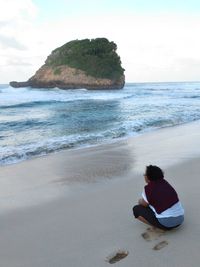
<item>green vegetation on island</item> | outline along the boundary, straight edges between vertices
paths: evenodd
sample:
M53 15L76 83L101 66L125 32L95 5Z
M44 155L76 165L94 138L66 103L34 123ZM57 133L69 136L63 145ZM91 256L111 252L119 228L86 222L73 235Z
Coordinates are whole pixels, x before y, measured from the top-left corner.
M45 65L53 67L56 70L54 71L57 76L60 73L59 66L64 65L74 68L82 70L88 75L98 78L105 78L115 80L119 80L124 74L124 70L121 66L121 62L120 58L116 52L117 46L114 42L110 42L105 38L98 38L94 39L73 40L54 50L51 54L46 60Z

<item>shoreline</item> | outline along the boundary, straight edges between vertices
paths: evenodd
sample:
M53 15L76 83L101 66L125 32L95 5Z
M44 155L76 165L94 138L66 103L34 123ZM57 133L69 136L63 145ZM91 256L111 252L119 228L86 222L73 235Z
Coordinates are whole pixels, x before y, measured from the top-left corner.
M42 158L50 157L56 155L60 153L65 153L70 152L68 153L78 150L90 149L97 148L103 146L107 146L124 142L133 142L135 138L139 138L142 136L146 137L144 136L151 134L152 134L174 128L175 129L181 127L188 126L188 127L192 126L196 124L200 124L200 119L195 121L180 123L182 124L171 125L158 128L149 129L145 129L145 130L136 134L129 134L125 136L108 140L105 140L99 143L93 144L86 144L79 146L75 146L70 148L60 149L54 151L47 154L40 154L32 156L29 158L21 159L6 163L0 165L0 168L14 165L19 164L30 161L35 160Z
M73 90L66 92L57 89L49 90L30 90L26 88L22 90L17 90L10 88L2 90L1 108L2 120L1 124L2 128L0 142L2 147L0 155L2 166L14 162L21 161L66 149L76 149L98 145L115 142L119 140L142 135L152 131L156 131L160 128L177 127L174 125L188 123L199 118L198 108L199 104L199 84L173 84L163 85L159 83L154 85L135 85L125 86L124 91L96 92L78 90L75 94Z
M65 195L70 196L77 193L78 194L82 191L87 190L90 184L97 184L98 186L102 183L108 184L112 180L126 181L130 175L137 175L143 173L145 166L151 164L157 165L164 169L186 161L200 157L200 152L198 148L200 144L198 133L200 130L200 120L192 123L174 127L163 128L155 131L107 144L102 144L95 146L80 149L65 150L42 157L39 157L14 164L0 167L0 211L11 211L16 208L24 208L45 203Z

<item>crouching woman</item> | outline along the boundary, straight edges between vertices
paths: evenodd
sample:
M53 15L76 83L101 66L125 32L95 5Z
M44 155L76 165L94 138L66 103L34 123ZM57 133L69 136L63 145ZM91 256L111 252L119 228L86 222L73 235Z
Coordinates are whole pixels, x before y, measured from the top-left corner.
M184 210L180 202L177 194L175 190L164 178L164 174L162 170L156 166L150 165L146 167L146 171L144 175L145 182L147 183L142 194L142 198L139 201L138 205L133 207L133 213L135 217L139 220L143 222L164 230L169 230L177 227L183 223L184 219Z

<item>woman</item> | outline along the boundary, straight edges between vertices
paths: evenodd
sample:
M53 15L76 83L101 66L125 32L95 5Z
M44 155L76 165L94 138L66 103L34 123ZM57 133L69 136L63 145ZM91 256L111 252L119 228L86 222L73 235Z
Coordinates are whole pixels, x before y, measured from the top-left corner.
M180 202L177 194L175 190L164 178L164 174L162 170L156 166L150 165L146 167L146 171L144 175L145 181L147 184L144 188L142 195L142 197L139 201L139 205L133 206L133 213L135 217L144 223L149 224L161 229L168 230L172 229L182 224L184 220L184 210Z

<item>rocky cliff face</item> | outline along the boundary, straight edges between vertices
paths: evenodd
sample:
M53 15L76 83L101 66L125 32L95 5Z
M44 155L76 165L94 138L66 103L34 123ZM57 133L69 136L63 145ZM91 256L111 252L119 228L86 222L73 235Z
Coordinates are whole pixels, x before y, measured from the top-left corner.
M88 74L87 71L81 70L82 69L72 67L67 64L63 65L59 64L55 65L53 64L49 64L49 58L55 58L55 54L59 55L59 60L63 61L61 57L67 56L65 48L65 55L64 54L62 49L57 48L56 54L54 50L52 53L47 59L45 63L28 81L24 82L15 82L17 81L10 82L10 85L14 87L25 87L29 86L35 88L52 88L57 87L63 89L77 89L81 88L92 89L119 89L123 88L125 81L125 77L122 71L117 77L111 78L97 77L97 75L93 76ZM70 50L68 48L67 52L68 54Z
M114 81L109 79L101 79L86 75L84 71L73 68L66 66L59 66L59 74L56 74L55 70L50 67L43 65L36 73L34 76L30 78L28 82L31 87L33 87L42 88L40 87L51 88L56 87L64 89L76 89L80 88L95 89L105 89L114 88L118 89L124 86L124 80L123 76L122 79L117 82Z
M55 74L55 70L51 67L43 65L35 74L35 75L25 82L15 82L17 81L9 82L11 86L16 88L23 87L27 87L29 86L33 88L52 88L57 87L63 89L78 89L82 88L91 89L120 89L124 87L125 80L123 75L118 81L107 79L97 78L90 76L86 75L84 71L69 67L65 66L59 66L59 74Z

